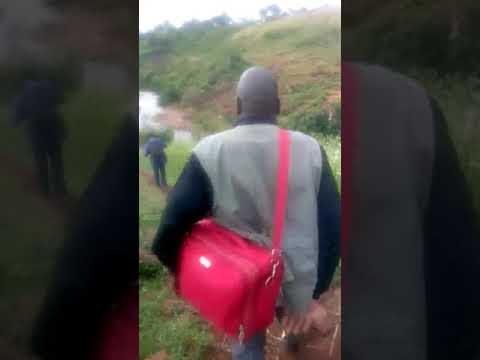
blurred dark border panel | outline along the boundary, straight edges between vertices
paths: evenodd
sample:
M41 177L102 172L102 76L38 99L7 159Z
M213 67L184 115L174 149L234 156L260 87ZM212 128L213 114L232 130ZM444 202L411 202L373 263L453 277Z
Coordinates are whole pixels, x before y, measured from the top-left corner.
M408 359L423 360L480 359L480 248L479 225L480 191L480 44L478 37L480 26L480 2L471 0L454 1L396 0L343 0L342 5L342 232L343 239L342 260L342 354L344 360Z
M136 359L138 355L138 19L138 2L122 0L17 0L0 4L0 241L0 359Z

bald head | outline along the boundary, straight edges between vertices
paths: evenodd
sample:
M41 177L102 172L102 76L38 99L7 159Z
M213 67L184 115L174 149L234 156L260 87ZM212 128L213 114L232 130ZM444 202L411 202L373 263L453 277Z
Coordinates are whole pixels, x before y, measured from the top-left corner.
M269 117L278 115L280 110L280 104L278 94L278 87L272 72L265 68L261 67L253 67L246 70L241 76L237 88L237 99L238 113L242 115L256 117Z

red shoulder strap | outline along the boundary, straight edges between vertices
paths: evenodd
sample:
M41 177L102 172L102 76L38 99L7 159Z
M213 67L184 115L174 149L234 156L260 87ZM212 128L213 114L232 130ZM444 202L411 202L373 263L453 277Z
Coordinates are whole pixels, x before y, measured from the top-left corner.
M279 250L281 249L281 245L282 239L288 194L288 181L290 162L290 135L288 131L280 128L279 133L278 167L277 172L277 181L276 198L273 228L272 245L274 249Z
M347 261L346 261L349 251L349 242L351 234L352 208L352 188L353 174L354 154L353 150L356 145L358 120L357 105L358 80L354 71L349 65L344 63L341 68L342 76L342 115L341 138L341 146L342 158L341 171L342 175L341 180L342 197L341 224L341 253L343 262L342 266L346 267Z

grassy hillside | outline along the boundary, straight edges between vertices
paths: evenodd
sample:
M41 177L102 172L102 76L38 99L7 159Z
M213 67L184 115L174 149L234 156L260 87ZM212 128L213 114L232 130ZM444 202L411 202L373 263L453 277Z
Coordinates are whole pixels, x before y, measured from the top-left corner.
M202 124L208 121L210 130L216 130L228 124L235 115L235 101L234 90L236 82L243 71L254 64L269 67L278 77L281 96L283 121L291 121L291 127L295 127L294 115L304 114L325 122L330 110L339 116L340 52L340 15L311 13L307 15L287 17L267 23L244 26L234 25L221 27L204 24L191 28L172 29L144 34L140 41L140 86L158 91L161 95L164 104L173 103L180 107L193 110L192 121Z

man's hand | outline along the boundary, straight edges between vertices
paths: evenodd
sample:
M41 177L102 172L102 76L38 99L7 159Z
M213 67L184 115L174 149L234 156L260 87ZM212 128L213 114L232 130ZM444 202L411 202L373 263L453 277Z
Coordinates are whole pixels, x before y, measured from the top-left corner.
M306 312L298 314L287 314L282 320L282 324L287 333L295 335L304 334L308 332L312 327L324 334L328 333L332 327L332 322L328 315L326 308L316 300L312 300Z

